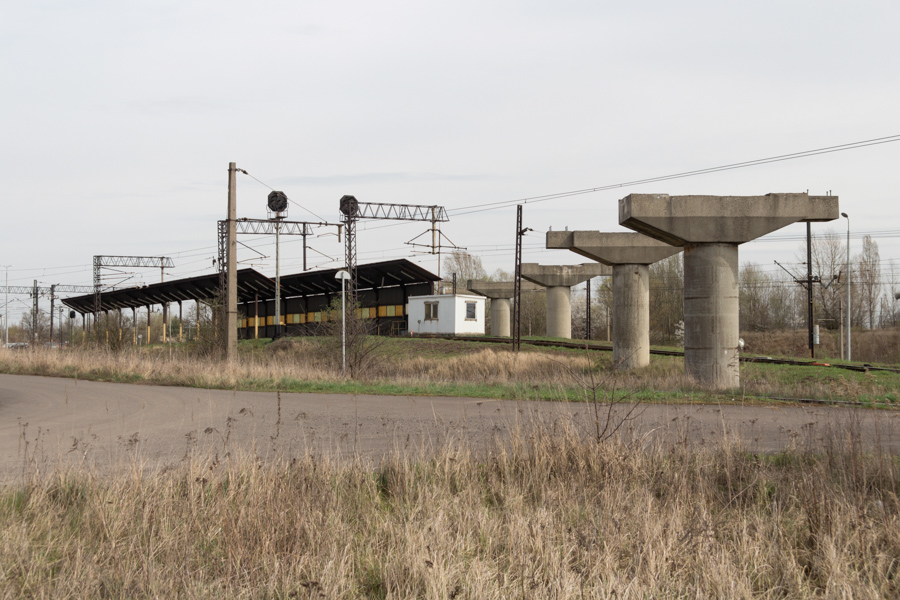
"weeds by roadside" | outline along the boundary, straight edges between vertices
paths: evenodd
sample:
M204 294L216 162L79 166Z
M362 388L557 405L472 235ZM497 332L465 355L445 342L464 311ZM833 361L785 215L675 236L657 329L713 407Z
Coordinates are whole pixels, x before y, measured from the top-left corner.
M374 394L473 396L491 398L562 400L587 400L583 376L593 374L607 392L613 367L610 355L583 350L528 349L516 355L503 345L481 344L442 340L383 338L384 342L366 357L367 367L353 381L341 377L340 355L330 349L324 352L322 339L294 338L268 343L253 341L242 343L238 362L227 366L215 358L204 354L192 354L190 346L171 346L111 351L102 349L40 350L32 352L16 352L0 349L0 373L71 377L92 380L257 391L324 392ZM742 395L710 393L684 375L682 358L654 356L649 367L617 374L614 385L632 399L643 401L726 401L754 397L813 398L829 400L859 400L877 406L894 406L900 396L900 374L887 372L860 373L822 368L751 364L742 365Z
M261 461L253 454L204 456L192 450L180 465L152 474L137 468L124 476L104 477L84 468L31 477L0 491L0 595L7 597L100 597L453 598L548 597L571 598L726 597L733 598L860 597L883 598L900 595L900 460L836 444L817 454L793 450L769 457L750 454L726 440L700 448L682 444L653 446L587 439L569 424L554 423L523 430L481 456L449 444L419 461L398 453L376 467L362 461L334 462L306 455Z

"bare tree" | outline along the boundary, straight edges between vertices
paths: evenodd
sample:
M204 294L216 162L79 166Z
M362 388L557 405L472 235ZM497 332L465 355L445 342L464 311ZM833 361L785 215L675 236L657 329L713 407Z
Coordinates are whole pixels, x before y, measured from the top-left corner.
M37 313L37 319L33 319L33 309L29 309L22 314L20 325L22 333L23 341L30 343L34 339L35 343L39 344L49 340L49 317L47 313L39 309Z
M892 259L888 261L887 278L888 293L882 295L881 322L881 327L895 327L898 323L898 304L897 295L900 290L900 271L898 271L895 261Z
M880 278L880 257L877 242L875 242L869 234L863 237L863 249L857 257L855 278L860 288L861 309L865 319L868 323L869 329L874 329L881 295Z
M649 282L650 290L650 320L651 342L656 343L670 343L675 340L675 334L678 323L683 321L684 317L683 296L684 287L683 254L680 253L662 261L650 265ZM614 313L612 319L616 318Z
M830 329L838 329L840 322L840 306L843 295L835 278L840 274L846 269L846 250L840 235L834 229L829 229L812 237L812 248L813 274L820 277L821 284L814 284L814 300L816 304L815 311L817 320L822 320L824 325Z
M457 250L445 256L443 262L444 277L448 280L452 278L452 273L456 273L457 281L464 286L467 280L485 279L487 274L483 266L481 258L464 251Z

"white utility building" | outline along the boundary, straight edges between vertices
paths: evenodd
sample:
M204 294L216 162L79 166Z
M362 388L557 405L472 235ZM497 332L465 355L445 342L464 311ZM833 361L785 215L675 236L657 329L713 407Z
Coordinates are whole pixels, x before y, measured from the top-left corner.
M408 329L411 334L448 334L485 335L485 297L465 294L446 295L413 296L408 298Z

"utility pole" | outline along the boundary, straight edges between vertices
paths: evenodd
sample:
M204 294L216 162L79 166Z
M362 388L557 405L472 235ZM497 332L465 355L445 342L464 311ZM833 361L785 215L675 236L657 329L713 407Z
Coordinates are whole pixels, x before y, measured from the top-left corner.
M32 348L35 348L37 337L36 337L38 318L38 306L39 292L37 282L37 280L34 280L33 287L33 294L32 292L33 299L32 322Z
M280 269L280 222L276 221L274 225L275 227L276 249L276 284L275 289L276 293L275 304L275 326L273 338L278 338L281 334L281 302ZM304 240L305 243L305 235Z
M585 339L592 340L591 306L591 279L588 279L586 283L586 332Z
M5 338L5 343L7 347L9 343L8 336L8 302L8 270L11 265L5 265L5 289L4 293L5 297L4 302L5 312L4 316Z
M813 290L812 285L813 281L812 268L811 237L811 222L807 221L806 225L807 233L807 288L808 310L808 338L810 358L815 358L814 341L814 334L813 330L814 322L814 317Z
M522 282L521 266L522 262L522 239L527 231L531 231L531 228L523 228L522 223L522 205L517 205L516 246L515 254L514 299L513 332L513 348L515 352L519 352L521 343L521 300L522 292L521 288Z
M50 289L50 330L49 334L51 346L51 348L54 340L54 312L55 290L56 286L51 284Z
M850 225L848 213L841 213L841 216L847 219L847 243L846 274L847 278L846 291L846 359L848 362L852 360L851 345L851 321L852 317L851 306L851 278L852 274L850 260Z
M225 357L228 362L233 362L237 357L237 278L236 257L237 251L236 218L236 163L230 162L228 170L228 215L226 227L226 269L225 328Z

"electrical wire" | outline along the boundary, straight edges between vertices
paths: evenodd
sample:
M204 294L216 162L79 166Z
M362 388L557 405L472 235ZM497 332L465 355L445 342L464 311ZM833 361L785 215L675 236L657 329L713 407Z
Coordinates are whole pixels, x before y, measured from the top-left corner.
M774 156L713 167L654 177L558 193L528 197L513 200L479 204L450 209L447 212L458 216L502 208L516 204L537 203L557 199L609 190L628 186L665 181L772 163L849 150L900 141L900 134L832 146Z
M327 220L318 215L309 209L301 205L286 195L288 201L294 204L303 210L311 214L323 222L327 222ZM240 172L244 174L253 179L262 185L273 191L275 191L273 187L262 181L245 170L243 169L239 169Z

